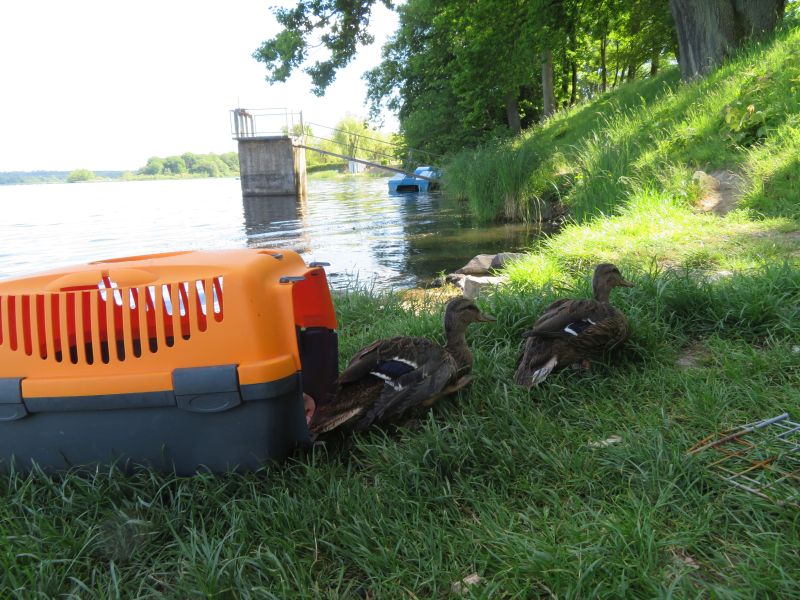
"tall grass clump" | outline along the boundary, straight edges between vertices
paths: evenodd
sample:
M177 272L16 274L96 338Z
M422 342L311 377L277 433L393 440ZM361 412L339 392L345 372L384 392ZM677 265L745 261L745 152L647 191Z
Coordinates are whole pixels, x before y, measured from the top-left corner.
M488 221L499 215L506 220L516 220L530 222L540 221L547 197L541 195L550 190L544 189L537 194L534 183L530 179L530 164L540 161L539 149L531 145L521 145L509 141L493 147L492 153L488 154L479 149L465 152L454 157L453 161L447 165L449 188L453 196L466 199L471 212L481 220ZM531 190L523 194L526 202L519 202L520 190ZM478 202L478 198L488 198L490 202Z

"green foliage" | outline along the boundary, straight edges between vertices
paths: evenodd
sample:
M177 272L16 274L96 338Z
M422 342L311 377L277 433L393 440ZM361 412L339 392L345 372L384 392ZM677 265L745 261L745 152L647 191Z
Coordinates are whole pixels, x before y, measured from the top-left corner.
M231 151L220 155L221 160L224 162L228 169L231 174L239 173L239 165L238 152Z
M371 8L376 0L363 0L352 3L343 3L332 0L302 0L293 8L275 8L274 12L277 20L284 28L276 37L266 41L254 52L253 57L266 65L268 73L267 80L272 83L286 81L294 69L298 68L307 58L312 36L317 29L327 30L320 42L331 54L326 60L318 61L303 70L311 77L314 94L321 96L334 79L336 71L350 62L359 45L369 45L374 39L367 30ZM383 4L390 8L391 0L383 0Z
M752 104L745 105L744 101L738 100L725 108L723 136L737 145L748 146L764 139L767 133L767 114L763 111L759 110Z
M83 182L92 181L96 178L95 173L86 169L77 169L70 172L66 180L68 183Z
M566 107L638 76L639 67L648 62L654 74L659 60L666 62L673 55L672 25L666 1L648 0L625 2L606 0L590 5L576 0L554 3L547 0L524 2L450 0L444 3L427 0L411 0L398 8L401 28L383 50L383 63L365 76L369 86L368 96L374 115L384 107L397 112L409 147L444 154L505 137L537 122L542 115L541 56L546 50L554 57L555 103Z
M552 1L460 0L410 0L399 6L400 28L383 50L383 64L365 75L370 87L368 95L374 115L384 106L398 113L403 133L412 148L442 154L515 132L538 121L542 111L541 56L546 50L554 57L555 93L558 105L569 105L636 76L640 67L647 62L652 73L672 56L675 44L671 18L666 0L601 0L592 4L577 0ZM267 67L269 82L286 81L293 71L305 64L318 31L329 56L303 69L311 76L314 94L322 95L338 70L350 61L359 46L373 41L367 29L374 0L353 3L315 0L298 2L295 7L272 9L283 29L252 55Z
M306 145L336 154L358 158L381 164L392 164L400 161L392 154L395 142L390 136L370 126L368 122L348 114L333 128L320 127L318 133L314 132L310 126L305 126ZM348 161L335 156L307 150L306 155L306 162L309 170L318 171L333 165L345 168Z
M187 152L179 156L172 156L164 158L158 157L151 157L145 166L138 170L138 176L151 177L173 177L190 176L213 177L230 177L239 174L238 153L230 152L219 155L213 153L205 154L195 154Z
M198 158L198 155L190 152L185 153L180 156L183 160L185 167L186 165L187 170L191 170L194 166L194 165Z
M800 29L786 26L774 39L747 46L738 56L706 78L687 84L680 83L677 69L669 69L654 78L630 83L593 101L556 115L544 124L511 141L487 145L478 150L455 156L444 170L444 190L448 195L468 201L472 212L487 219L535 219L540 211L552 210L554 200L575 219L582 221L614 212L635 201L641 190L662 188L689 201L694 193L686 184L688 171L727 168L748 173L742 205L768 215L796 214L797 178L792 165L800 150L800 125L796 116L800 111L800 95L796 83L800 76ZM480 173L481 182L472 181L472 173Z
M162 173L165 174L179 175L187 172L187 167L182 157L178 156L172 156L164 159Z
M147 163L144 167L139 170L139 174L146 175L160 175L164 173L164 162L162 158L156 157L152 157L148 159Z
M227 169L227 165L218 157L202 156L194 162L192 173L204 174L209 177L221 177Z

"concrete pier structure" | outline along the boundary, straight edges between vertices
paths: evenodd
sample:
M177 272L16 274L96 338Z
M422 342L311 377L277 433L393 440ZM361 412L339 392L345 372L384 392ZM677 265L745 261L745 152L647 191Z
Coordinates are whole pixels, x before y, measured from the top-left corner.
M289 136L263 136L261 137L239 137L238 142L238 149L240 168L240 177L243 196L285 196L289 195L306 196L306 172L305 149L295 145Z
M273 196L298 196L305 197L307 184L305 149L299 141L298 134L303 131L302 113L293 113L285 109L250 109L236 108L231 111L231 133L238 142L238 149L242 194L246 197Z

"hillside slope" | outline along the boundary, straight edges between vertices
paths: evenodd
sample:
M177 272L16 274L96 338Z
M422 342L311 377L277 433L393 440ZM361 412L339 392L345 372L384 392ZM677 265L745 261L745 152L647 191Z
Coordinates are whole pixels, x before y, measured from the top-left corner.
M588 103L557 114L541 127L533 128L515 140L456 155L445 170L444 189L449 196L467 200L472 211L482 218L536 220L546 202L560 201L574 219L582 221L600 213L611 213L653 189L689 202L697 198L689 187L693 171L724 169L744 174L748 179L742 206L763 215L800 217L800 203L791 197L800 185L800 28L789 20L773 39L744 48L739 55L707 77L689 84L681 83L677 68L668 69L657 77L627 84Z

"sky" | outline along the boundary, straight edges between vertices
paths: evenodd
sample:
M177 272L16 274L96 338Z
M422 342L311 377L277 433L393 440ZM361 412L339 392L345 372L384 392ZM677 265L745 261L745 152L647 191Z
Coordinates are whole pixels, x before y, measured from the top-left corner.
M270 86L265 80L266 68L251 57L254 50L280 30L270 10L271 6L295 6L295 0L136 0L3 0L0 4L0 171L63 170L135 170L145 165L150 156L236 151L236 142L232 140L229 111L234 108L285 108L303 112L304 120L333 127L347 114L366 117L366 87L360 75L380 62L380 47L397 27L397 15L376 2L369 29L377 40L344 69L322 99L312 95L309 76L297 71L287 83ZM386 115L384 130L397 129L396 118Z

